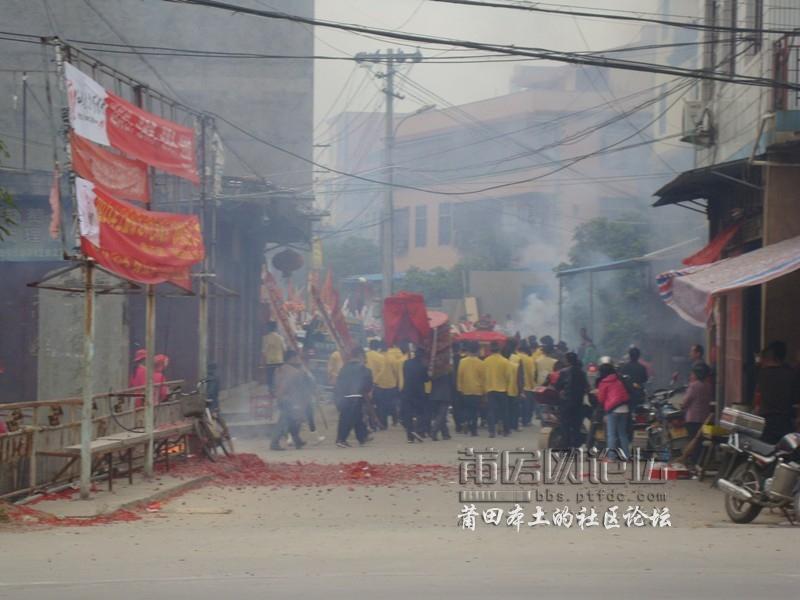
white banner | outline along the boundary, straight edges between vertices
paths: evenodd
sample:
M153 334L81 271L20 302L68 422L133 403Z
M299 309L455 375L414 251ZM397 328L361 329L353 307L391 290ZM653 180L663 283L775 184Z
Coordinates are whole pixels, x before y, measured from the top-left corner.
M72 129L79 135L92 141L106 146L110 146L106 128L106 108L107 94L105 88L69 63L64 63L70 122Z
M100 229L95 200L94 183L76 176L75 181L78 211L79 229L81 236L86 238L95 246L100 247Z

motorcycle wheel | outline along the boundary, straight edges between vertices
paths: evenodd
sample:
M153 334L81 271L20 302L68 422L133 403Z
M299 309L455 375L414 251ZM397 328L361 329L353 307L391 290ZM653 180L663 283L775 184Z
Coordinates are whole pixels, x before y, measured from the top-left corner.
M800 490L796 491L794 496L793 505L795 520L800 519Z
M219 441L219 445L225 455L229 457L235 454L232 438L229 431L226 423L221 415L217 415L216 419L221 429L221 433Z
M759 505L737 499L730 495L726 495L725 500L725 510L732 522L739 524L745 524L754 520L759 514L763 507ZM743 487L755 495L759 494L761 490L761 483L760 478L755 468L750 463L743 463L736 467L730 477L730 482Z
M559 427L554 427L550 433L548 439L547 448L552 449L564 449L566 445L563 430Z

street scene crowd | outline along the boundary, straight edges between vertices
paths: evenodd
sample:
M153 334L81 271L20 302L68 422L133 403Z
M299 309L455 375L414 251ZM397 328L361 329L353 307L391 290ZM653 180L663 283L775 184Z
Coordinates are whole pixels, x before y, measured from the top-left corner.
M336 445L341 448L351 447L351 433L360 446L373 442L380 431L401 425L409 444L452 439L451 430L464 436L508 437L530 428L557 427L561 434L549 444L561 448L605 448L605 460L627 460L631 457L634 414L646 403L654 373L637 346L630 346L626 358L616 361L608 356L600 356L589 338L573 351L563 340L556 343L550 335L521 337L518 333L503 342L454 341L450 351L450 367L443 375L431 376L431 357L426 349L401 340L388 347L382 339L369 339L367 349L354 345L345 361L340 350L333 351L327 362L327 374L333 402L339 412ZM304 423L315 432L314 408L316 384L300 353L284 349L284 342L273 325L264 339L264 359L270 366L269 385L281 413L271 439L271 450L285 450L282 441L288 434L297 450L305 445L299 434ZM795 412L800 399L800 365L793 367L787 362L786 344L776 340L761 351L754 403L755 411L765 419L764 441L774 443L800 425ZM705 360L703 345L695 344L688 351L689 368L679 405L688 440L694 440L713 414L715 373ZM702 446L696 442L686 456L691 466L697 462ZM674 385L680 374L673 374Z

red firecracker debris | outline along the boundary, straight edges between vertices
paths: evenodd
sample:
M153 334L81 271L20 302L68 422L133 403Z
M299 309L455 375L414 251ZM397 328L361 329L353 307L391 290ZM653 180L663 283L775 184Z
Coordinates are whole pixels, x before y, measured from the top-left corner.
M322 487L359 485L388 486L404 483L421 483L453 479L456 470L451 466L416 464L374 464L364 461L352 463L326 464L311 462L279 463L268 463L253 454L238 454L232 457L221 458L214 462L202 460L191 461L171 468L170 475L181 477L197 477L208 475L212 477L210 484L223 487L250 486L282 487L286 486L301 487Z
M2 507L11 523L34 526L36 525L47 526L81 527L122 522L128 522L140 520L141 516L132 511L122 509L109 514L86 518L78 517L66 517L62 518L21 505L6 504Z
M312 487L323 487L330 491L335 487L344 487L349 491L354 491L356 486L379 486L388 487L399 485L408 490L408 484L453 480L456 476L456 469L452 466L417 464L374 464L364 461L351 463L325 464L312 462L268 463L253 454L239 454L232 457L219 458L215 463L199 458L191 459L182 464L171 465L170 476L188 479L209 476L209 480L205 485L241 489L247 487L289 487L293 488ZM165 503L185 493L181 492L157 502L143 504L132 510L122 509L109 514L88 518L69 517L62 518L30 508L31 504L53 499L74 499L77 490L69 488L57 493L44 495L26 505L0 504L0 512L4 513L9 523L31 526L47 526L82 527L140 520L148 513L159 513Z

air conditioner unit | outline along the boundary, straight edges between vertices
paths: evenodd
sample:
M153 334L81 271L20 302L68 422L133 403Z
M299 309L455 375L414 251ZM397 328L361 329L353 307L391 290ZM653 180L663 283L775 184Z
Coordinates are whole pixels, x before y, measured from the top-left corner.
M691 143L695 145L707 147L713 144L713 130L711 122L711 113L709 109L703 105L702 101L696 100L687 100L684 102L682 124L682 134L681 141Z

